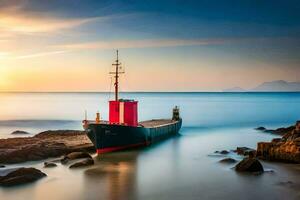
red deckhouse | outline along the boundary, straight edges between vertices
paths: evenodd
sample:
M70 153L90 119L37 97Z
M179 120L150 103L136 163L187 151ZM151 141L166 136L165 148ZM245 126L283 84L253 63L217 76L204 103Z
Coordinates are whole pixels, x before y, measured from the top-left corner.
M111 101L109 101L109 123L114 124L118 124L130 126L138 126L138 112L137 108L138 106L138 102L133 100L118 99L118 83L119 74L125 72L119 72L119 67L122 63L119 63L118 54L118 50L117 53L117 57L116 62L112 65L116 67L116 71L112 72L109 74L113 74L115 79L115 85L114 83L115 89L115 100Z

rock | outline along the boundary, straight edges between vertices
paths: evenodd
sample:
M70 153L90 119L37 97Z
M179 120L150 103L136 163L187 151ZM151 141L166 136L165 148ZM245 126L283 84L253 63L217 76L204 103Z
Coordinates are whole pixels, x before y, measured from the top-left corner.
M259 128L255 128L255 130L264 131L267 129L264 127L257 127Z
M94 164L94 160L91 158L87 158L83 160L75 163L70 166L69 168L77 168L87 166L93 165Z
M238 162L234 159L232 158L225 158L221 160L218 162L223 163L230 164Z
M65 156L65 157L71 160L82 158L93 158L90 156L91 155L85 152L73 152L68 154Z
M60 160L61 164L67 164L69 161L70 160L66 157L64 157Z
M44 168L50 168L58 166L56 165L58 164L56 164L52 162L44 162Z
M0 165L0 168L5 168L5 165Z
M216 154L221 152L218 151L213 152L216 153Z
M283 135L287 134L291 132L295 129L295 126L290 126L288 127L283 127L273 130L274 129L270 129L260 130L267 133L277 134L278 135Z
M256 150L246 147L237 147L236 152L238 155L248 156L250 157L254 157L256 154Z
M286 133L282 138L281 140L277 139L274 139L270 142L259 142L257 145L257 154L256 156L261 159L273 161L289 162L296 163L300 163L300 122L298 121L291 132Z
M264 170L262 164L255 158L247 158L249 157L245 158L241 161L235 166L235 170L239 172L263 172Z
M274 140L273 138L271 142L276 143L281 142L283 140L280 138L274 138Z
M91 155L85 152L73 152L71 153L70 153L66 155L61 159L61 163L63 164L67 164L70 160L73 160L83 158L93 158L90 156Z
M12 134L31 134L25 131L17 130L11 133Z
M34 168L18 168L10 172L4 176L0 176L0 186L13 186L28 183L33 182L46 176L48 176L39 170Z
M78 151L95 151L95 148L86 135L84 131L62 130L58 130L56 131L46 131L32 137L22 137L4 139L0 139L0 163L4 164L21 163L19 162L32 161L46 159L52 157L58 157L71 152Z
M223 150L218 153L222 154L226 154L230 153L226 150Z

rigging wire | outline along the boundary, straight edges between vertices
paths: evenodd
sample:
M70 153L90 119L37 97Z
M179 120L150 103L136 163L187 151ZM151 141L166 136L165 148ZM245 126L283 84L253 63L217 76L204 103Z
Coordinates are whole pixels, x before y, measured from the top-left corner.
M112 75L110 78L110 86L109 90L108 101L110 100L111 95L112 81Z

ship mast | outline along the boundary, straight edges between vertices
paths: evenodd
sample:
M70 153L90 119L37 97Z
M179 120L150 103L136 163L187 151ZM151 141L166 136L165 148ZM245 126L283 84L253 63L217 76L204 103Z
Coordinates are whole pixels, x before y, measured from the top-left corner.
M115 75L114 77L115 79L114 85L115 87L115 101L118 101L118 90L119 84L118 80L119 78L119 74L123 74L125 72L120 72L119 69L120 71L121 63L119 61L118 54L118 50L116 51L117 55L117 58L115 62L116 63L111 64L114 66L115 66L115 71L109 73Z

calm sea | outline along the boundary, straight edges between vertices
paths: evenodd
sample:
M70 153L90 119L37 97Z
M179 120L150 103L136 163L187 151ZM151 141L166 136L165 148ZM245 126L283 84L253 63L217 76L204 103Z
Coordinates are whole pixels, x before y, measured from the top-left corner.
M267 172L259 176L239 174L231 169L234 165L222 165L217 162L222 158L212 155L215 150L234 149L238 146L246 146L255 148L258 141L269 141L276 136L254 130L255 127L264 126L273 128L293 124L300 119L300 93L122 93L120 97L139 100L139 120L145 120L155 118L171 118L171 110L175 105L179 105L183 122L183 127L180 132L180 136L172 138L153 146L141 149L109 154L99 157L95 157L96 163L93 167L77 170L70 170L65 166L60 165L56 168L44 169L42 162L29 162L24 164L12 165L7 167L24 166L34 166L47 173L48 177L35 183L20 187L0 189L0 199L113 199L223 199L300 199L300 165L263 162L264 168L275 172ZM44 130L53 129L81 129L81 121L84 117L85 109L89 119L95 119L95 113L99 111L103 119L107 119L108 113L108 101L111 96L107 93L0 93L0 138L14 137L10 133L16 130L28 131L32 135ZM228 155L240 160L235 154Z

